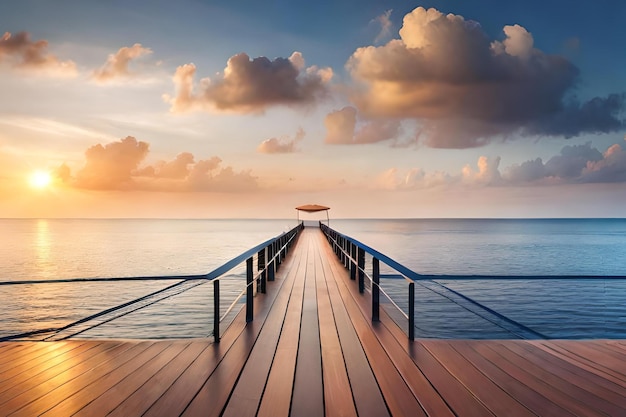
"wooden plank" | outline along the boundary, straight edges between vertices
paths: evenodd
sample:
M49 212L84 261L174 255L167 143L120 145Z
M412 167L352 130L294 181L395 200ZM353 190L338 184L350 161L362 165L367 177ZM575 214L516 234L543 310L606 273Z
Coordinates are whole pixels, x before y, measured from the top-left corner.
M323 263L331 260L321 258L320 243L317 239L314 253L315 267L315 275L318 317L320 337L323 382L325 415L356 416L357 414L338 333L325 276L324 277Z
M114 368L116 360L121 356L131 358L134 352L138 352L143 350L139 347L143 344L126 342L104 352L103 355L97 355L82 363L79 376L73 368L56 377L57 381L49 381L54 383L44 395L30 401L17 411L17 415L29 416L42 414L62 401L70 397L88 384L92 382L100 376ZM144 348L148 345L144 343Z
M286 313L300 259L291 262L287 271L286 267L287 277L268 314L259 335L249 356L244 366L238 381L228 401L223 414L225 417L232 416L236 417L256 414L262 397L274 358Z
M357 411L359 416L367 416L376 417L390 415L379 387L359 339L350 319L347 311L338 289L331 261L333 254L325 259L330 260L323 263L325 276L338 333L344 355L344 358ZM321 256L329 256L324 252Z
M541 392L544 396L565 409L576 415L599 416L604 414L597 411L570 393L561 391L555 388L541 377L528 371L526 366L519 366L513 362L515 358L510 356L502 349L498 349L488 342L473 344L476 351L483 355L512 377L527 385L536 392Z
M538 415L568 416L573 417L575 415L562 407L545 396L543 392L535 390L519 380L515 375L510 375L500 368L488 358L482 355L475 350L476 344L472 341L454 341L453 348L470 361L497 385L507 392L526 407ZM478 343L486 343L482 341Z
M270 372L257 415L261 417L285 416L289 413L292 395L299 340L299 333L302 309L302 303L304 292L304 279L306 264L306 257L300 255L294 284L289 302L285 319L278 344L275 357ZM298 243L298 250L303 251L310 240L305 233Z
M151 341L145 349L125 362L122 366L109 370L105 374L85 385L81 389L64 399L42 415L56 416L63 415L72 415L80 410L105 393L110 389L115 387L118 383L152 360L157 360L160 353L164 351L169 347L169 343L163 342L156 343Z
M16 345L16 346L0 356L0 370L3 370L5 365L15 363L23 355L31 355L37 350L49 348L54 347L54 343L45 343L29 342L20 345ZM4 346L8 345L11 346L14 342L1 342Z
M222 337L220 343L214 344L210 344L153 405L143 415L148 417L181 415L187 406L199 391L204 383L214 371L218 364L222 359L245 328L246 324L245 317L245 311L242 309L228 328Z
M39 356L36 365L25 372L17 375L7 381L6 385L7 389L0 394L0 407L4 410L14 410L20 407L24 404L25 399L31 399L38 398L31 391L36 389L44 394L47 381L84 361L94 354L94 351L99 352L107 349L101 347L97 344L89 343L82 343L76 348L70 350L63 354L50 359L45 356Z
M73 415L82 416L105 415L112 411L118 404L140 387L153 375L160 370L190 346L188 343L168 343L167 347L152 359L142 364L132 372L127 373L122 379L105 391L84 407Z
M507 392L481 372L469 361L452 348L453 342L424 340L415 344L426 349L470 392L496 416L514 415L519 416L534 416L535 414L515 399ZM454 407L450 400L454 393L438 392ZM467 415L471 402L464 408L457 409L458 414ZM414 356L418 361L421 356L417 348Z
M233 345L184 411L182 415L187 416L209 416L221 414L241 372L242 367L249 355L271 306L285 281L285 272L290 270L294 257L292 251L287 257L276 277L273 285L269 286L266 294L262 297L255 297L255 309L256 314L254 320L247 324Z
M80 343L62 343L61 346L55 348L51 343L33 342L33 345L40 344L48 345L44 351L38 350L36 354L34 353L32 357L27 355L21 360L17 360L12 368L8 366L4 370L0 372L0 392L13 385L10 381L15 379L16 376L26 372L33 373L33 368L42 366L41 363L47 361L52 367L52 362L61 355L67 354L72 350L80 346Z
M347 310L373 371L389 410L392 415L407 415L422 416L426 415L415 396L407 385L402 376L395 367L384 348L371 330L369 320L364 317L359 307L344 282L337 282L337 286L342 297Z
M291 408L290 414L296 416L324 416L324 404L320 340L315 278L315 268L314 253L311 245L308 249L305 277L305 284L298 351Z
M615 360L611 362L626 363L626 352L622 352L620 349L616 349L612 348L609 344L604 341L598 341L590 340L585 342L595 349L603 353L607 356L607 359L611 358Z
M195 361L202 351L206 349L208 343L192 342L179 354L162 368L155 373L141 386L131 394L125 398L120 398L124 400L107 415L111 416L120 416L122 417L143 415L160 397L185 370Z
M70 350L77 348L82 343L72 342L63 342L58 345L55 343L41 342L43 343L33 343L32 347L22 350L14 356L12 354L7 360L7 362L0 366L0 380L5 380L4 375L13 369L20 367L22 371L31 367L28 365L32 362L36 362L42 357L46 356L51 358L57 355L61 355Z
M504 342L495 342L518 355L522 363L528 370L540 375L549 373L559 379L551 385L555 386L558 384L566 390L572 390L576 398L580 399L600 410L609 411L610 404L617 405L622 409L626 409L626 392L623 388L596 374L585 370L572 363L556 357L526 342L508 341ZM552 377L547 377L552 382ZM616 366L621 365L616 362ZM612 410L609 414L614 413Z
M581 357L559 346L552 342L546 341L528 341L535 346L544 350L552 355L563 359L569 362L575 363L580 367L598 375L626 389L626 376L618 373L611 369L606 368L587 357Z
M425 412L430 415L442 416L453 416L454 414L423 374L414 361L407 355L407 351L402 348L400 343L393 337L387 326L380 323L370 324L370 330L376 334L392 362ZM362 315L369 322L370 304L365 295L358 293L358 287L349 279L349 275L339 268L340 265L331 261L336 280L342 284L348 290L352 289L349 296L359 306ZM403 344L409 343L407 336L395 324L391 323L402 335ZM380 320L385 320L382 315Z
M0 346L3 346L3 348L0 352L0 366L2 366L6 363L12 363L22 352L31 351L34 349L44 348L46 343L28 342L0 342Z

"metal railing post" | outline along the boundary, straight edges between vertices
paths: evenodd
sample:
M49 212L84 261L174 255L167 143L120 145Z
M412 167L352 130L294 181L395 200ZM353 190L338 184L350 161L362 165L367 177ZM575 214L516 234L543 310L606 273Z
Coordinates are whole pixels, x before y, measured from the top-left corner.
M267 247L268 269L268 281L274 281L275 277L275 263L273 259L274 255L274 248L273 244L271 244Z
M253 258L251 257L246 260L246 281L247 285L246 292L246 322L249 322L253 321L253 298L254 294L253 281Z
M409 285L409 291L408 320L409 321L408 336L409 340L414 341L414 333L415 328L414 321L414 311L415 293L415 289L414 291L415 285L413 281Z
M379 300L380 268L380 264L379 259L374 257L372 260L372 315L372 321L379 321Z
M213 280L214 291L214 342L219 344L220 340L220 287L219 289L220 283L219 279L215 279L217 280Z
M258 266L258 270L261 271L260 282L260 292L263 294L267 293L266 292L266 281L267 277L265 268L266 264L265 259L265 255L266 249L264 248L258 252L257 262Z
M350 242L350 251L352 259L351 264L350 275L350 279L355 281L356 277L357 266L356 255L356 245L352 242Z
M287 252L286 244L287 242L287 236L284 236L283 239L282 246L281 244L282 250L281 255L281 262L283 261L286 256Z
M358 274L358 278L359 292L362 293L364 292L364 278L365 256L365 252L363 248L359 247L358 250L358 268L359 266Z

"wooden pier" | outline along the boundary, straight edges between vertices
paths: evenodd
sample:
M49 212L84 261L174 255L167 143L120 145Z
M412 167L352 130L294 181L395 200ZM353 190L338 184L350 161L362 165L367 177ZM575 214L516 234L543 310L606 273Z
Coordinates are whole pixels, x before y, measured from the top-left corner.
M128 416L253 416L461 416L626 416L626 340L550 341L499 340L489 341L457 340L410 340L382 309L377 323L371 320L371 297L360 292L318 228L305 228L276 275L275 281L267 283L267 292L254 298L254 320L247 324L244 310L223 333L219 344L206 339L164 341L74 340L55 342L0 342L0 415L33 416L105 415Z

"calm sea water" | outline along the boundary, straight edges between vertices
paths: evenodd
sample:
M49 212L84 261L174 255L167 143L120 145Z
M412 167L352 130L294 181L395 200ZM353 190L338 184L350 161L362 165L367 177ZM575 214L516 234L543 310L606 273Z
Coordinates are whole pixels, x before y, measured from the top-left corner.
M295 220L128 220L0 219L2 242L0 246L0 281L65 278L167 275L206 273L253 246L294 227ZM420 274L528 275L626 275L626 220L594 219L590 220L331 220L332 227L382 252ZM443 279L436 282L418 282L416 286L416 333L417 337L506 338L517 337L518 324L549 337L566 338L626 338L626 280L487 280L455 281ZM59 327L88 315L163 288L172 282L141 281L132 283L88 283L0 286L0 336L51 327ZM205 337L211 332L212 289L210 285L199 286L82 333L81 337ZM387 279L382 285L400 307L407 309L405 280ZM233 297L243 288L241 270L234 270L221 291ZM494 311L507 317L504 322Z

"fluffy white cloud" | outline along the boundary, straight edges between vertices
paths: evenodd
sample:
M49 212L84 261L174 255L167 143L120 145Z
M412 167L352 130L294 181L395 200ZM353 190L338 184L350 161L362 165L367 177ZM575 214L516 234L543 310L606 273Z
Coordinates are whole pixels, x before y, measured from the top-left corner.
M566 94L572 91L578 80L579 70L565 58L545 53L535 48L532 35L521 25L504 26L504 40L491 40L478 23L453 14L444 14L435 9L418 7L404 17L399 39L394 39L382 46L368 46L357 49L349 59L347 67L355 82L352 99L359 111L368 117L412 118L417 120L422 124L421 141L431 147L464 148L484 145L496 137L518 131L523 134L573 136L586 132L611 132L623 127L624 95L616 94L582 103L575 100L565 101Z
M263 57L251 59L246 53L240 53L230 58L224 71L213 79L203 78L196 87L194 80L196 69L195 64L188 64L178 67L173 78L177 94L173 97L163 96L171 105L171 112L182 112L194 110L217 111L230 111L244 113L260 113L270 106L277 105L294 106L311 104L327 93L328 84L333 75L331 68L306 67L301 53L295 52L288 58L277 58L273 60Z
M500 184L502 181L501 175L499 171L500 157L490 158L486 156L480 156L477 162L477 170L475 170L469 165L465 166L462 171L462 177L466 182L490 185Z

